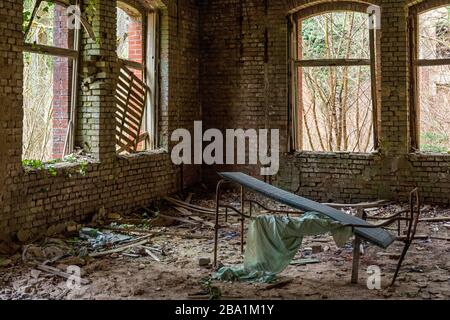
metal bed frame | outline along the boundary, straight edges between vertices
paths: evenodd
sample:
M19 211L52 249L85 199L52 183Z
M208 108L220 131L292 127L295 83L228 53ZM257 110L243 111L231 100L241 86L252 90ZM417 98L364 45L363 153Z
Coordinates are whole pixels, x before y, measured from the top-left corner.
M239 183L225 179L221 179L217 184L216 189L215 208L214 265L216 269L217 264L219 233L221 227L219 223L220 208L225 208L225 222L228 222L228 211L232 209L240 218L240 245L241 253L244 253L244 241L245 219L253 220L252 209L254 204L273 214L285 214L288 216L291 214L303 214L303 211L299 211L277 210L268 208L256 200L245 199L245 188ZM405 221L407 229L406 236L404 240L405 245L398 262L391 284L394 285L403 262L416 233L420 215L420 209L421 205L418 188L416 188L410 192L409 198L410 210L403 210L387 217L368 217L363 207L370 207L370 204L355 204L351 205L331 204L325 204L338 209L344 207L353 208L357 208L357 217L366 220L379 220L384 222L370 225L348 224L343 224L343 226L351 227L354 233L355 228L373 229L387 227L397 222L397 236L401 237L401 222ZM230 205L222 204L220 200L222 187L226 184L236 184L240 186L240 209ZM351 283L358 283L360 251L361 237L355 234L353 245L352 276ZM245 202L250 204L248 214L245 213ZM251 190L255 193L259 192Z

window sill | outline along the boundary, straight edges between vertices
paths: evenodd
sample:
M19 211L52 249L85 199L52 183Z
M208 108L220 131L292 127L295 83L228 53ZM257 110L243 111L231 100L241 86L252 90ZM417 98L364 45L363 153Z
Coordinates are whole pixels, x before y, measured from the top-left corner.
M167 155L169 154L167 150L160 148L161 149L150 150L129 154L118 155L116 156L120 159L126 159L126 160L144 157L150 156L163 155Z
M414 157L418 159L423 159L438 158L448 160L450 160L450 152L448 153L440 153L428 152L416 151L418 152L413 152L409 153L409 157Z
M42 167L38 168L26 165L23 165L23 169L25 174L37 174L45 172L52 176L57 176L64 173L79 173L84 175L92 165L96 165L100 164L98 161L89 159L91 160L80 160L72 162L73 161L66 161L55 163L42 163Z
M293 151L289 153L286 154L289 156L294 156L298 157L305 156L329 157L347 158L356 157L365 157L369 158L375 156L380 155L380 152L378 151L369 152L365 153L361 152L355 152L345 151L337 152L315 151Z

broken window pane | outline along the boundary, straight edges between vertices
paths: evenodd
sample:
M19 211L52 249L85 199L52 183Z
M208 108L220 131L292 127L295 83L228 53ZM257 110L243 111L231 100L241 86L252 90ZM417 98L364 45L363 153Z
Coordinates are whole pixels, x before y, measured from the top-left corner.
M371 92L370 66L353 66L351 67L321 67L301 68L300 74L301 78L301 93L299 97L300 103L303 107L299 115L302 123L303 150L318 151L339 151L368 152L373 151L373 116Z
M73 48L73 29L68 29L68 16L66 8L50 1L43 1L39 7L30 29L25 40L26 43L31 43L62 48L71 49ZM24 1L24 13L25 21L29 21L36 1L26 0L28 1Z
M142 33L143 29L143 24L142 15L135 9L124 4L119 3L119 7L117 9L117 53L119 58L136 62L143 63L143 37Z
M26 52L24 55L24 80L23 91L24 99L23 150L22 159L48 161L54 159L63 158L65 140L66 140L70 108L70 99L71 95L70 88L72 63L69 58L51 56Z
M420 147L421 151L430 152L441 152L446 153L450 151L450 65L443 65L441 66L419 67L419 77L420 129Z
M443 7L423 13L419 17L419 36L420 40L419 59L446 59L450 58L450 6Z
M418 92L419 110L420 150L426 152L430 152L445 153L450 152L450 64L446 64L443 61L442 64L429 66L423 65L418 67ZM419 58L424 60L424 64L429 63L430 60L443 59L450 59L450 5L421 13L418 18L419 24L419 39L420 39L418 51Z
M152 128L151 124L154 119L154 108L152 108L150 98L154 96L155 92L152 92L147 83L148 78L153 80L155 70L151 67L152 61L146 61L146 45L150 48L156 47L155 38L150 36L147 40L147 33L155 32L155 25L148 21L148 30L143 30L143 14L137 9L124 2L117 1L117 52L122 64L116 89L116 100L117 104L116 113L116 135L117 143L116 148L118 153L131 153L148 150L153 147L150 132ZM146 19L154 17L152 12L145 16ZM149 63L147 64L147 73L144 72L145 62Z
M116 89L116 121L117 125L116 129L117 149L118 153L126 152L130 153L145 150L145 138L141 139L142 135L146 133L142 125L145 113L146 101L145 83L138 79L135 75L133 71L125 67L121 67L120 73Z
M330 12L302 20L300 38L301 48L302 53L298 56L304 60L317 59L370 59L369 42L368 15L356 12Z

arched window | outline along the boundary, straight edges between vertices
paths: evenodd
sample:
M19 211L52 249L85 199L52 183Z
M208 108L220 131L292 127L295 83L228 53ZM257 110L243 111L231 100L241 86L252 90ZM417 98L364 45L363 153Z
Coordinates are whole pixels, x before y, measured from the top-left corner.
M369 13L350 11L322 11L297 11L292 20L294 29L291 48L293 85L291 87L293 99L293 140L296 151L329 151L371 152L377 148L377 117L376 56L375 52L376 42L376 31L369 27Z
M120 64L120 70L116 95L117 108L116 117L116 123L117 153L132 153L156 148L157 106L157 97L158 41L159 37L158 28L158 17L157 12L147 10L132 1L117 1L117 53Z
M424 10L417 8L412 8L410 17L411 25L411 42L412 69L411 79L413 86L411 101L412 148L423 152L446 153L450 152L450 5Z

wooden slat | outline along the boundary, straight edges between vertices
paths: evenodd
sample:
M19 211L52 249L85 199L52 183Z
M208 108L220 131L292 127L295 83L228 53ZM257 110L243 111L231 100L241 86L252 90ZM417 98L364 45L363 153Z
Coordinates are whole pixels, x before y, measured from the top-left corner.
M132 92L134 91L131 91L129 97L131 101L132 99L133 104L137 105L138 106L142 106L140 105L144 104L144 101L146 100L140 100L135 96L137 95ZM138 107L137 110L140 110L140 107Z
M124 151L126 151L130 153L133 153L134 151L134 146L127 143L123 143L119 141L118 140L117 145L121 148L117 151L120 153Z
M135 120L134 117L126 117L126 113L124 112L120 113L116 113L116 118L121 118L119 119L125 118L125 120L128 124L130 126L135 128L139 128L140 124L140 123Z
M135 89L131 91L131 95L133 95L133 96L139 103L143 103L145 99L145 89L136 87L135 85L132 85L132 89ZM140 92L137 92L138 91Z
M450 65L450 59L432 59L430 60L426 59L418 59L415 61L415 65L420 66L433 66L446 65Z
M123 133L123 129L122 132L119 132L119 139L118 143L120 144L121 143L125 145L133 150L135 149L135 143L134 139L130 138L126 138L128 137Z
M130 125L126 118L124 118L123 121L117 121L124 127L121 127L123 132L124 132L131 136L134 136L135 134L134 132L138 130L139 128L139 126L134 126Z
M123 109L130 109L135 112L135 117L136 117L138 121L140 121L141 115L141 110L140 106L144 103L142 102L135 101L134 97L130 96L124 96L123 97L124 93L115 92L117 93L116 98L116 99L120 105ZM119 95L121 94L122 96Z
M133 100L134 100L138 103L144 103L144 98L143 98L132 91L130 91L126 93L128 94L132 94L133 96ZM118 85L120 85L121 88L117 87L120 88L117 90L121 90L122 93L126 92L127 88L129 90L135 87L127 87L125 83L121 80L119 80L118 83Z
M140 129L140 125L135 125L128 121L127 117L124 117L122 123L123 123L125 128L126 128L130 131L129 135L130 134L134 135L134 131L136 131Z
M130 137L130 135L125 127L118 127L116 132L119 136L119 140L125 142L130 145L134 145L135 144L135 140L133 136Z
M115 116L117 125L116 132L117 144L119 153L126 151L131 153L136 151L142 137L141 132L141 128L145 111L147 92L147 87L133 72L128 69L122 61L122 66L118 75L115 100L116 100L116 114Z
M73 59L77 58L78 54L76 50L61 48L37 44L33 44L25 43L24 46L24 51L29 52L36 53L45 54L53 56L58 56L67 57Z
M133 79L133 81L131 85L140 91L141 94L145 95L147 90L149 90L149 89L145 82L144 82L135 75L131 70L124 66L123 65L122 69L125 74L127 74L127 77Z
M118 94L122 99L126 104L127 100L129 100L131 99L134 103L138 105L142 105L144 103L143 99L142 101L140 101L130 92L125 91L125 89L119 88L121 89L117 89L116 94ZM139 107L138 109L140 109Z
M142 95L143 97L146 93L146 87L141 85L137 85L136 82L139 81L140 81L137 77L133 77L133 81L131 85L132 87L138 91L137 93Z
M138 137L138 143L145 141L150 136L148 132L146 132L142 134Z
M120 127L118 126L116 130L116 134L119 136L118 139L120 141L126 142L127 144L134 145L134 137L130 137L130 135L126 132L126 128L124 127Z
M115 117L119 117L121 118L125 117L129 118L129 121L136 124L138 127L140 124L139 118L132 114L133 112L132 110L128 109L120 110L121 106L118 104L116 105L118 109L116 110L117 112L117 116Z
M122 127L127 129L127 132L126 132L128 135L135 136L135 132L136 132L140 129L140 125L133 124L129 122L129 120L125 117L116 117L117 123L120 128L122 128Z
M409 106L410 138L410 143L411 151L418 150L420 145L420 132L419 128L420 118L418 94L418 70L417 66L414 62L417 60L418 52L419 35L418 30L418 22L417 15L411 13L408 18L409 38L409 54L411 58L409 72L410 79L409 84Z
M119 60L119 61L122 65L123 66L141 71L145 70L144 69L144 65L138 62L128 60L120 59Z
M123 110L116 110L122 114L127 114L128 112L128 117L129 115L131 119L132 117L136 122L140 123L139 120L141 116L139 116L139 114L135 112L131 109L127 108L126 104L123 102L116 99L116 103L118 106L119 107L123 108Z
M378 110L378 102L377 81L376 56L376 33L375 35L376 29L372 27L369 31L370 55L372 57L370 65L371 73L371 93L372 103L373 111L372 109L373 119L373 132L374 150L378 150L379 146ZM375 17L372 18L375 19Z
M135 116L139 122L141 122L142 112L141 107L142 103L136 103L132 97L131 98L131 94L125 102L121 101L122 103L122 105L121 105L124 110L124 112L130 111L134 112Z

